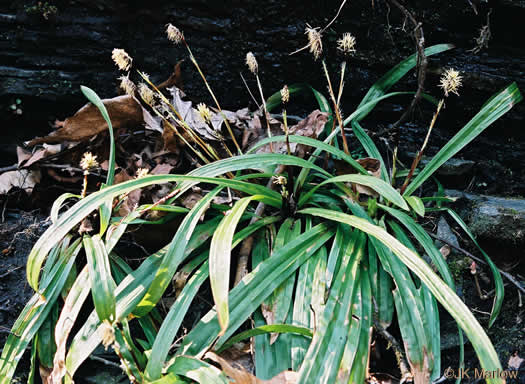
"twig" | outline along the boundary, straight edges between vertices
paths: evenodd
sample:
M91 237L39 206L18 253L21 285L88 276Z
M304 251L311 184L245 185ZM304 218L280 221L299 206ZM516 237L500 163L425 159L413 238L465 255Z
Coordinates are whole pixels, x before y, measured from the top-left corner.
M374 321L374 327L381 336L386 340L387 340L392 347L394 351L396 358L401 374L401 379L400 383L406 382L408 380L412 378L412 374L408 368L408 364L405 358L401 344L397 340L394 336L389 333L386 329L381 326L378 322Z
M108 360L97 356L90 356L88 357L92 360L101 362L106 365L116 367L120 369L122 369L122 367L118 364L114 362Z
M389 0L389 2L396 6L412 23L414 26L413 33L416 45L418 56L417 55L418 78L418 87L410 105L405 111L398 121L394 123L390 129L395 129L406 120L409 115L421 98L424 90L424 85L426 77L426 72L428 64L428 60L425 51L425 42L422 24L415 19L411 12L396 0Z
M470 258L482 264L487 265L487 262L475 256L474 255L458 246L455 245L448 241L437 236L430 232L427 232L431 237L437 240L446 244L464 254ZM504 276L512 283L521 291L525 294L525 288L510 274L498 268L497 268L500 273Z
M9 166L0 168L0 173L16 170L18 169L18 165L16 164Z

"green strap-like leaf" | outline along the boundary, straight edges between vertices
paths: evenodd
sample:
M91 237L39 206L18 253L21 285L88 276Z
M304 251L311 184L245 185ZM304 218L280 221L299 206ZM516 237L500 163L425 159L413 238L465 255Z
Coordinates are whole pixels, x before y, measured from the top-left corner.
M216 347L219 348L276 288L293 273L327 241L333 236L333 230L324 224L319 224L287 244L262 263L254 270L244 277L242 281L230 291L229 301L230 305L230 325L224 336L217 341ZM195 356L199 357L205 352L218 336L220 329L215 310L210 310L184 339L178 354Z
M107 320L112 324L116 319L116 304L115 293L116 285L111 274L108 255L104 245L99 235L92 237L85 235L83 240L89 272L92 289L93 300L97 314L100 320Z
M463 302L457 296L432 270L419 256L407 248L383 229L360 218L338 212L315 208L309 208L298 212L308 214L347 224L359 229L378 239L386 246L426 284L436 298L455 319L468 336L476 352L482 367L487 371L493 371L502 370L498 356L490 340L481 326ZM488 383L504 383L501 378L489 378Z
M257 195L243 198L236 202L229 213L223 218L213 235L210 247L209 265L210 271L210 284L221 329L220 335L224 334L228 326L229 316L228 297L230 278L231 253L232 241L239 220L251 201L259 199L261 197Z
M220 185L244 192L251 195L257 194L266 196L264 203L279 208L281 205L282 199L279 193L260 185L234 180L212 177L221 174L221 167L209 170L211 177L171 175L161 175L147 176L118 184L101 190L90 195L78 202L58 218L57 222L50 226L39 239L34 246L28 258L26 270L29 283L34 290L38 291L40 269L49 251L60 241L78 224L90 213L108 200L125 193L154 184L159 184L184 181L188 182L187 188L202 182ZM236 163L225 171L235 171L235 166L242 168L243 164L253 168L253 163ZM274 164L279 162L282 158L265 157L265 161ZM294 163L293 157L289 162ZM220 172L215 174L212 172Z
M451 139L447 143L429 162L417 176L413 180L404 192L404 196L409 196L415 192L417 188L423 184L439 167L456 154L480 134L489 126L507 112L516 104L522 100L522 96L518 88L516 83L512 83L504 89L491 98L473 118Z

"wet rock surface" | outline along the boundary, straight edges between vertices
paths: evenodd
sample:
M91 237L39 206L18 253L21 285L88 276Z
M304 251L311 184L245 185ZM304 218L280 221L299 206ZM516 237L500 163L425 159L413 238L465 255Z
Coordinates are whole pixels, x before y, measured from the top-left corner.
M521 198L505 198L473 194L454 190L445 190L446 196L456 197L460 198L461 207L460 211L463 215L469 227L476 237L482 238L488 240L503 242L517 246L522 246L525 242L525 199Z

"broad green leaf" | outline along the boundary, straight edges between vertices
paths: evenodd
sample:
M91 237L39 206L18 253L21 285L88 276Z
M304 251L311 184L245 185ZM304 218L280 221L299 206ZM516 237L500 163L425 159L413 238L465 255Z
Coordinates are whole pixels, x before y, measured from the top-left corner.
M390 181L389 180L388 172L384 162L383 158L375 144L372 140L366 133L357 121L352 121L352 129L356 137L363 147L368 155L368 156L379 160L381 169L381 178L386 182Z
M125 182L103 189L88 196L75 204L66 212L60 216L56 223L50 226L39 239L34 246L28 258L27 267L27 276L30 286L38 292L38 280L41 267L49 251L67 234L89 214L107 200L128 192L151 185L187 180L189 184L186 189L200 182L222 185L249 194L258 194L266 196L264 203L279 208L282 201L280 194L265 187L252 183L248 183L240 181L213 177L220 174L220 169L208 170L208 173L219 172L211 177L168 175L161 175L147 176ZM242 161L227 168L225 172L234 171L235 166L242 168ZM273 163L278 162L283 159L270 157L264 160ZM248 169L254 165L250 161ZM293 158L289 162L294 163ZM251 155L256 157L260 155Z
M349 182L363 185L372 189L389 201L401 208L408 211L409 207L401 195L389 184L384 181L373 176L365 175L349 174L347 175L343 175L330 178L324 181L307 193L304 198L299 200L299 206L312 195L315 193L318 188L329 183L336 183Z
M443 164L455 155L494 122L506 113L516 104L522 100L522 96L515 82L504 89L491 98L473 118L451 139L447 143L429 162L417 176L412 181L406 189L404 193L405 196L410 196Z
M3 348L0 360L0 384L9 384L12 378L16 368L26 348L52 309L66 281L70 271L75 261L76 256L80 249L80 238L70 246L67 253L58 261L50 272L50 278L47 284L43 285L41 294L35 294L26 305L13 327Z
M115 291L116 285L111 274L109 258L104 245L99 235L92 237L85 235L83 239L83 244L85 249L91 284L93 300L97 314L100 320L107 320L112 324L116 319L116 306Z
M82 196L76 194L70 193L65 193L61 195L53 202L53 204L50 213L50 217L53 224L57 222L60 209L61 209L63 204L67 199L74 198L80 199L81 197Z
M292 274L327 241L333 236L333 230L324 224L319 224L287 244L262 263L254 270L244 277L242 281L230 291L229 301L230 305L230 324L225 334L217 341L216 348L220 347L275 289ZM195 356L199 357L204 353L218 336L220 329L215 310L210 310L184 339L178 354Z
M275 290L270 300L270 309L273 319L267 319L269 324L280 323L285 323L292 307L293 288L295 284L295 272L279 286ZM301 224L300 220L295 221L290 218L283 223L275 239L272 255L277 252L288 243L299 236L301 233ZM271 343L272 345L278 335L271 337Z
M250 330L242 332L231 338L224 344L221 347L221 348L216 352L220 354L221 352L226 350L235 344L243 340L260 335L272 333L290 333L302 336L302 337L311 338L313 335L312 331L309 328L286 324L273 324L271 325L265 325L250 329Z
M357 350L352 364L348 383L361 383L365 382L367 372L369 364L369 355L371 338L372 324L372 300L370 283L368 274L366 268L362 268L361 272L360 301L361 311L359 317L359 341Z
M372 86L364 97L359 105L361 107L372 100L376 99L382 95L387 91L413 68L417 65L417 54L413 54L401 62L384 75ZM440 44L429 47L425 49L425 55L429 56L452 49L454 46L450 44ZM355 119L359 121L366 117L374 108L376 104L372 104L358 114Z
M117 302L116 311L118 319L122 319L129 315L137 306L144 296L153 279L166 252L169 246L167 246L149 257L141 264L139 268L128 275L118 286L115 292ZM80 365L93 351L101 342L100 334L98 331L101 323L95 311L93 311L88 318L81 329L75 336L70 347L66 360L66 366L67 370L71 376L66 376L66 382L71 383L72 377ZM262 227L278 220L276 217L268 217L257 221L237 233L234 238L234 246L236 246L245 238ZM191 241L187 248L191 246Z
M172 364L167 368L167 372L177 375L184 376L200 384L229 384L230 382L224 373L217 368L201 360L187 356L177 356Z
M359 264L362 259L366 242L366 236L362 232L357 238L355 247L348 247L341 262L341 266L330 293L325 309L319 322L319 327L316 331L299 372L299 383L331 383L335 381L343 355L348 336L351 320L351 315L354 292L359 285L360 276L359 271Z
M115 141L114 136L113 129L110 117L106 108L103 102L95 92L91 89L84 86L80 86L81 90L85 97L94 105L98 108L102 115L108 126L109 133L110 137L110 150L107 179L105 184L108 186L112 186L114 179L115 165Z
M158 302L171 282L172 278L181 262L183 261L186 247L200 218L208 208L208 205L212 200L220 191L223 187L217 187L199 200L186 216L180 225L165 254L152 282L143 298L134 311L135 315L140 317L146 315Z
M62 378L66 375L66 371L64 367L66 351L66 343L69 335L73 327L83 305L91 290L91 286L87 264L78 275L66 298L58 320L55 327L55 339L57 347L57 351L54 357L54 367L51 375L55 383L61 382Z
M386 246L425 283L435 297L454 318L465 332L469 338L481 363L481 367L488 371L494 371L502 369L496 352L490 340L481 326L463 302L457 296L452 289L443 282L419 256L407 248L383 229L360 218L342 213L314 208L307 208L298 213L309 214L331 220L348 224L363 231L376 238ZM503 383L500 378L488 379L488 383Z
M406 196L405 199L409 204L416 214L417 214L422 217L426 216L425 215L425 207L422 200L419 197L415 196Z
M169 351L191 303L203 282L208 278L208 262L205 262L196 272L188 282L179 295L164 320L155 340L145 372L145 377L150 381L160 378L163 366Z
M289 135L289 143L296 143L310 146L315 148L318 150L322 150L344 160L353 167L359 172L366 175L368 174L366 170L355 160L349 155L348 155L343 151L338 149L333 146L321 141L311 138L303 136L295 135ZM287 136L273 136L270 138L266 138L257 142L247 153L250 153L255 151L262 146L266 145L272 142L285 142Z
M224 334L228 326L229 316L228 297L230 278L231 252L232 239L239 220L251 201L259 199L261 196L257 195L243 198L236 202L229 213L223 218L213 235L210 247L209 265L210 271L210 284L221 330L220 335Z

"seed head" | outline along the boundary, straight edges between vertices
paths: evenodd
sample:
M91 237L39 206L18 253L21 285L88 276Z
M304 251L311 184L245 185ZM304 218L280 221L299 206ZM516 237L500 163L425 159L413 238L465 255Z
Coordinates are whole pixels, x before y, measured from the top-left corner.
M199 103L197 107L197 110L202 120L206 123L211 123L212 113L210 110L204 103Z
M80 163L81 168L85 171L87 171L90 169L98 167L99 163L98 165L97 159L96 161L97 156L93 156L91 152L87 152L85 153L84 153Z
M449 93L453 93L459 96L458 90L462 85L462 77L459 72L449 67L441 77L439 86L443 89L445 96L449 96Z
M356 47L356 38L350 33L344 33L342 37L342 38L337 41L338 47L338 49L347 54L354 53L356 52L355 45Z
M182 32L176 27L170 23L170 24L167 25L166 31L168 39L176 44L180 44L184 39L184 36Z
M310 52L311 52L316 60L321 56L322 52L322 35L318 28L315 28L307 27L305 33L305 35L306 33L308 38L309 44L308 44Z
M280 91L282 103L285 104L289 102L290 92L289 94L289 89L287 85L284 85L284 86Z
M141 82L138 86L138 90L139 94L145 103L151 106L155 105L155 95L154 93L145 83Z
M138 179L146 176L150 173L149 172L147 168L139 168L136 173L136 178Z
M115 63L119 68L120 70L124 71L128 71L130 68L132 63L132 59L123 49L119 49L115 48L112 52L112 58Z
M252 73L256 75L258 71L258 64L256 59L252 52L248 52L246 56L246 63L249 69Z
M123 76L119 77L120 83L120 88L128 95L133 95L135 91L136 87L134 83L129 79L129 75L125 75L127 76Z

